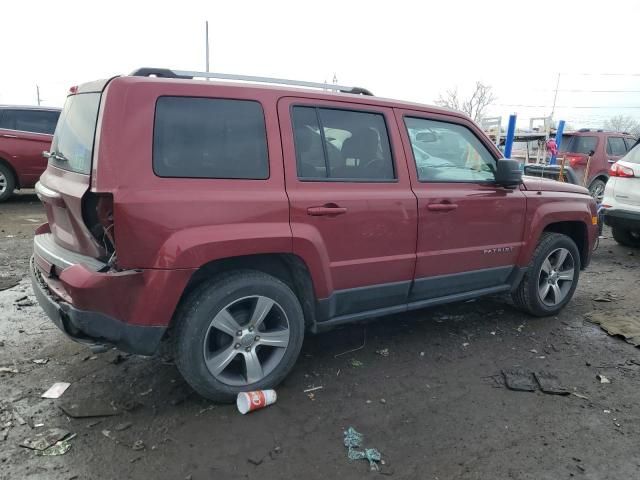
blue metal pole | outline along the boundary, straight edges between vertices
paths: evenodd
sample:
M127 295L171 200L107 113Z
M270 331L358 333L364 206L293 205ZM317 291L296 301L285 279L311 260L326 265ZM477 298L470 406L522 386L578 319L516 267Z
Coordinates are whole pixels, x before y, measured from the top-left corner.
M560 150L561 143L562 141L563 132L565 125L565 121L561 119L558 123L555 140L558 151ZM551 156L549 164L554 166L557 162L556 155Z
M509 115L509 120L506 139L505 142L505 148L504 152L505 158L511 158L512 147L513 145L515 133L516 125L516 118L517 118L516 114Z

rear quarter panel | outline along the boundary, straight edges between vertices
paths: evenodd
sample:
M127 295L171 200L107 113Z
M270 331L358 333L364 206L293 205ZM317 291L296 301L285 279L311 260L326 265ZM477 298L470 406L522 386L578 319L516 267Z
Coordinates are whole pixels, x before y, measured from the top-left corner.
M119 266L123 268L196 268L217 259L250 254L292 252L288 199L285 191L281 144L276 110L277 94L245 88L240 92L235 88L202 83L175 81L169 82L140 77L115 78L108 86L102 114L97 153L93 165L92 191L113 192L114 205L115 242ZM270 164L270 177L266 180L162 178L155 175L152 166L153 127L156 99L165 95L218 98L236 98L260 101L264 111Z

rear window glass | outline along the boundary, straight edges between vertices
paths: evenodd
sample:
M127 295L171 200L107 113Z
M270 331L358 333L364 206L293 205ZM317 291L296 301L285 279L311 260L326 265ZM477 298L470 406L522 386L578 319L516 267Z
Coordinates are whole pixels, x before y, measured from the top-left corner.
M631 138L625 138L625 141L627 146L627 150L631 150L635 145L637 141L638 140Z
M156 175L163 177L208 178L233 179L267 179L269 174L266 132L264 114L260 103L254 101L182 97L159 97L156 106L153 146L153 168Z
M638 164L640 164L640 144L638 145L637 145L624 156L621 160L621 161L633 163Z
M53 135L60 113L56 111L36 110L31 110L8 109L0 111L0 128L29 132Z
M597 137L593 136L567 136L562 138L560 148L560 152L588 154L591 150L595 151L598 143Z
M98 111L100 102L100 93L86 93L68 96L55 132L50 152L55 155L50 158L50 162L59 168L85 174L90 174Z

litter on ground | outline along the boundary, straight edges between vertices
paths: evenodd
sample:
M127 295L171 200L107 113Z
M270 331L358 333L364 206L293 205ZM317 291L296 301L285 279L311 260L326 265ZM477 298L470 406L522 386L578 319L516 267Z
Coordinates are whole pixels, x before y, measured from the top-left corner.
M380 468L378 464L381 460L381 454L376 448L366 448L362 449L363 435L356 431L353 427L349 427L344 433L344 444L348 451L348 458L351 460L356 460L365 459L369 462L370 470L376 471Z
M55 399L60 397L67 389L70 385L70 383L64 382L57 382L52 385L46 392L42 394L41 398L46 398Z

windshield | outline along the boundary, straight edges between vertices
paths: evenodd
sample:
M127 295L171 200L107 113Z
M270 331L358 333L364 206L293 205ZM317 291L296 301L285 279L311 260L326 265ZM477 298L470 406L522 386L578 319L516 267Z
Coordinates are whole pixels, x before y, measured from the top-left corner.
M100 93L87 93L69 96L66 102L55 132L50 152L57 154L49 159L56 167L84 174L90 173L94 139L100 98Z
M597 143L597 136L567 136L562 138L560 148L560 152L565 153L565 152L572 153L578 153L587 155L592 150L596 151Z

